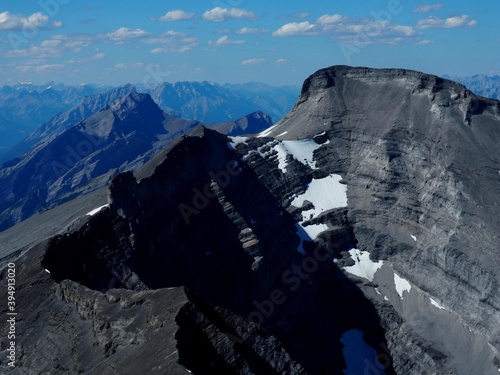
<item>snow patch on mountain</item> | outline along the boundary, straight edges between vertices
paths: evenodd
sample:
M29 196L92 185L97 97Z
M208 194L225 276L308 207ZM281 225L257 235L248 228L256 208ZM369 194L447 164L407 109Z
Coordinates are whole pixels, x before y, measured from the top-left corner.
M230 140L229 144L228 142L229 147L234 149L238 144L243 143L244 143L249 140L249 137L235 136L231 137L228 137Z
M369 252L356 249L350 249L349 253L356 264L352 266L343 267L345 271L356 276L364 278L372 282L375 274L379 268L381 268L384 262L380 260L376 262L371 260Z
M439 309L446 309L438 303L438 302L431 298L430 299L431 304Z
M305 201L309 201L313 204L314 208L303 212L303 221L318 216L324 212L336 208L347 207L347 186L339 182L343 179L340 175L333 174L321 179L313 179L309 185L305 193L297 196L291 203L294 207L302 207Z
M257 138L267 137L277 125L276 123L275 125L274 125L263 131L257 135Z
M99 212L106 207L110 206L107 204L102 206L101 206L91 211L86 214L88 216L93 216Z
M275 150L278 147L282 148L286 153L291 155L297 160L303 164L309 166L313 169L317 169L316 164L314 161L313 152L322 146L312 140L306 139L307 140L293 141L282 141L279 145L275 146Z
M394 281L397 293L398 293L401 299L403 299L403 291L405 291L405 290L409 293L411 289L411 284L405 279L394 273Z

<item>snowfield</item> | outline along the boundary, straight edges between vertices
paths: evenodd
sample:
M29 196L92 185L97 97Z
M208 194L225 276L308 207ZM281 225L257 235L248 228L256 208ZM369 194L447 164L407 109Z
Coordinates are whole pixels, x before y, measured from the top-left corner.
M366 279L372 282L375 274L379 268L381 268L384 262L380 260L381 261L373 262L370 258L370 254L366 251L361 251L357 249L351 249L349 252L352 258L356 263L352 266L344 267L344 270L349 273Z
M316 164L313 159L313 152L322 146L311 140L302 140L300 141L282 141L273 148L278 152L279 157L284 155L284 159L286 159L286 155L290 154L297 160L303 164L308 165L313 169L317 169Z
M314 208L303 212L303 220L308 220L312 217L316 217L326 211L337 208L347 207L347 186L340 183L343 177L333 174L322 179L313 179L309 185L305 193L296 197L291 203L294 207L301 207L306 200L310 202L314 205Z

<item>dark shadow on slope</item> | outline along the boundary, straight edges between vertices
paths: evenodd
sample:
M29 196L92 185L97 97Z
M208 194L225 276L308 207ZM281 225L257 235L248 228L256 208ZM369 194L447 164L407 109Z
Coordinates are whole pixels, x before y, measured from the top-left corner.
M109 280L116 279L124 286L131 289L160 288L183 285L189 288L198 308L205 312L212 325L221 326L221 321L212 306L219 306L243 318L250 324L258 324L270 335L276 337L294 361L300 363L309 374L342 374L345 366L340 338L344 332L352 328L359 328L364 332L367 343L383 355L386 343L376 310L359 288L334 265L329 252L335 253L342 246L335 241L345 241L345 230L339 238L333 233L323 248L307 246L308 254L304 256L296 252L300 241L294 219L262 183L254 171L242 164L239 172L232 175L227 172L231 162L241 162L238 154L227 147L226 137L204 129L199 129L193 135L176 144L155 168L155 173L137 182L131 173L119 175L110 186L111 207L96 215L75 232L54 238L43 262L56 281L68 278L94 289L106 290ZM189 363L209 360L200 354L205 346L197 327L184 327L179 334L180 355ZM240 240L241 228L250 228L257 241L256 245L244 246ZM250 351L244 357L259 369L268 365L265 359ZM179 210L179 204L191 205L197 212L187 218ZM191 333L200 346L185 345ZM395 373L389 363L386 374ZM218 178L219 188L210 182ZM220 372L228 368L220 363ZM348 243L355 243L353 235ZM226 182L223 172L229 176Z

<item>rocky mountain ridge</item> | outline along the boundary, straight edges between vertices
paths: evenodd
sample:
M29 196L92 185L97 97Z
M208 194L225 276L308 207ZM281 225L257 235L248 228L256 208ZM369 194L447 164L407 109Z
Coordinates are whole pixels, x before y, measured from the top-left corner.
M318 71L307 79L295 107L283 120L254 137L228 137L199 126L188 136L180 137L135 171L118 174L109 184L108 203L71 222L63 232L40 243L16 261L20 268L19 291L24 311L32 311L19 326L21 352L30 345L38 354L22 355L18 370L26 373L78 371L82 373L133 373L138 370L153 373L196 373L342 374L346 372L388 374L496 374L500 368L499 341L500 304L498 262L500 155L500 102L476 96L461 85L421 72L336 66ZM91 131L108 137L112 132L102 123ZM136 354L149 352L152 360L138 364Z

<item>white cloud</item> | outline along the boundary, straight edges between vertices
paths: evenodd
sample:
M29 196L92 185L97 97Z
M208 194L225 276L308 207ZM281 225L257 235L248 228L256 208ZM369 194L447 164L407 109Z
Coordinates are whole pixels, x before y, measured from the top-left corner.
M270 32L270 30L268 29L260 29L245 27L242 28L234 32L237 34L243 35L250 34L264 34Z
M104 59L106 56L106 54L104 53L98 53L90 57L82 58L78 59L74 58L69 59L69 60L65 62L69 64L80 63L84 63L92 61Z
M403 34L403 35L408 37L412 36L416 34L416 32L414 28L410 26L394 25L391 28L394 32Z
M45 64L47 65L42 65L38 66L35 68L36 72L43 72L49 70L61 70L66 66L62 64Z
M42 13L38 12L31 15L27 17L19 14L12 14L7 11L3 11L5 12L0 13L0 30L20 31L24 30L29 31L40 29L49 29L58 28L62 26L62 22L49 22L50 18L46 15Z
M439 3L435 4L421 5L420 6L412 11L414 13L428 13L432 11L436 11L442 8L443 6L443 4Z
M14 68L19 72L24 73L29 72L32 68L32 66L26 65L19 65Z
M320 17L313 23L306 21L298 23L290 23L283 25L271 35L280 37L325 35L338 39L340 42L353 45L386 44L417 43L421 38L421 34L412 26L399 25L388 21L378 21L372 18L349 17L338 14L330 15L326 14Z
M196 17L196 13L188 13L182 10L173 10L168 12L163 16L159 17L158 21L166 21L164 22L174 21L187 20L192 19Z
M80 52L82 49L91 45L95 37L82 35L55 35L37 45L35 44L21 45L26 48L11 49L4 56L11 57L35 57L42 58L54 56L58 56L66 52Z
M106 34L107 38L117 43L118 44L122 44L130 40L141 38L148 36L150 33L138 28L134 30L124 27L123 27L111 32Z
M247 10L235 8L229 9L217 7L210 10L208 10L203 14L202 18L209 21L216 22L221 22L229 20L237 19L241 19L254 20L258 18L255 13Z
M318 18L318 19L316 22L321 25L325 25L338 23L344 19L344 17L338 14L333 14L335 15L324 15Z
M280 58L276 60L276 64L283 64L287 63L287 59L281 58Z
M144 43L153 44L158 44L162 45L149 51L153 54L172 52L186 52L191 50L199 45L199 41L198 38L190 36L187 34L180 32L171 31L167 31L157 36L155 36L144 39Z
M98 60L102 59L106 57L106 54L104 53L97 53L99 54L95 54L94 57L93 55L91 59L94 60Z
M40 45L42 47L56 47L60 45L62 41L59 39L53 39L51 40L47 40L43 41Z
M216 46L231 45L243 44L247 42L243 40L232 40L227 36L223 36L219 38L215 43Z
M424 19L420 20L417 24L417 28L421 29L440 28L449 28L468 27L472 27L477 25L477 21L472 19L467 15L452 17L444 19L438 17L430 16Z
M290 36L313 35L312 30L317 26L306 21L299 23L289 23L282 26L277 30L273 32L273 36L285 37Z
M266 62L266 60L262 58L257 58L255 59L251 59L245 60L241 62L241 65L256 65L261 64L265 62Z
M115 65L115 68L118 69L123 69L125 68L125 64L121 63L119 63Z

